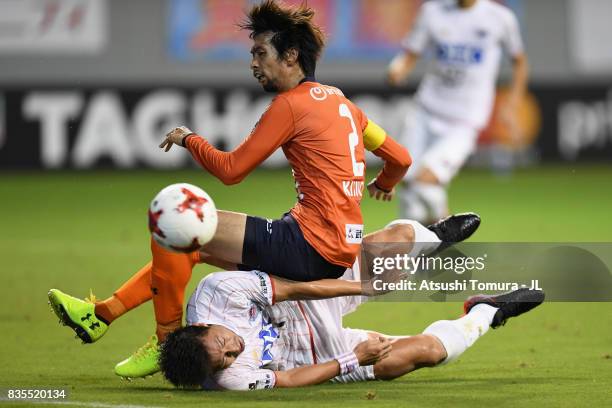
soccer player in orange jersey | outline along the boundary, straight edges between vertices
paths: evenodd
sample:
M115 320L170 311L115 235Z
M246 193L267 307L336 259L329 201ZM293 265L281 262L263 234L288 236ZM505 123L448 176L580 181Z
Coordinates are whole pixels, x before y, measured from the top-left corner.
M316 64L324 45L324 35L313 22L314 10L303 6L294 8L267 0L252 8L242 27L250 31L253 42L251 68L254 76L266 91L277 95L250 135L232 152L223 152L216 149L203 137L182 126L170 131L160 147L168 151L173 145L184 146L201 166L227 184L237 184L277 149L282 148L292 168L298 193L298 203L281 219L272 221L233 212L219 211L219 226L213 240L204 247L203 251L223 261L239 265L246 270L258 269L277 276L299 281L340 277L354 262L360 247L363 231L360 203L365 185L365 148L386 161L383 170L366 188L375 199L390 200L393 196L395 184L401 180L411 162L410 154L374 123L337 88L317 83L314 77ZM175 317L179 319L172 322L157 321L164 325L180 325L180 307L182 302L174 302ZM154 248L153 267L155 276L156 254L160 249ZM178 257L182 255L164 254L165 258ZM160 298L166 294L158 292Z
M223 152L216 149L203 137L182 126L170 131L160 146L167 151L174 145L186 147L199 164L226 184L237 184L277 149L282 148L292 168L298 193L298 203L280 219L272 221L243 214L225 211L218 211L218 228L212 241L202 248L190 248L191 253L182 254L166 251L152 240L152 263L145 266L133 279L150 279L157 325L156 333L159 341L182 324L184 293L193 265L199 261L199 249L219 263L239 264L243 270L261 270L275 276L301 281L340 277L354 262L360 249L363 231L360 203L365 185L365 148L384 160L383 170L366 186L371 197L388 201L393 197L394 187L403 177L411 163L409 152L389 136L336 88L318 83L314 77L316 64L324 46L324 34L313 22L314 11L306 6L289 7L270 0L266 0L252 8L241 27L249 31L253 42L251 68L253 75L266 91L278 94L249 136L233 152ZM114 296L96 305L95 315L109 324L117 315L136 306L140 296L119 299Z
M298 202L290 212L280 220L271 222L242 214L220 212L218 233L204 250L224 260L264 270L274 275L299 280L309 280L327 277L339 277L354 261L359 250L363 231L363 223L360 207L365 175L364 147L385 160L385 168L368 186L369 193L379 199L391 200L394 186L412 163L408 152L391 138L336 88L318 83L314 77L316 63L324 43L323 33L311 22L314 12L307 8L290 8L265 0L261 5L254 7L242 27L251 31L253 41L251 69L255 77L266 91L277 95L250 135L232 153L216 150L205 138L182 126L172 130L160 146L168 151L174 144L186 147L199 164L226 184L237 184L280 147L292 167L298 192ZM310 259L304 270L288 268L288 260L303 259ZM285 256L278 253L280 239L290 243Z

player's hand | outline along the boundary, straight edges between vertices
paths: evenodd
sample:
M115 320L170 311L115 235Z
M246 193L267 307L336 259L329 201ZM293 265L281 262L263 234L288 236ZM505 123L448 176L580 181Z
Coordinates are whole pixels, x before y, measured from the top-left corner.
M388 285L384 285L384 283L397 283L409 276L409 272L402 270L397 269L385 271L381 274L377 275L362 283L362 295L367 296L379 296L388 293L392 291Z
M188 128L184 126L180 126L171 130L171 131L167 133L163 142L159 146L160 148L165 149L165 152L168 152L174 144L181 146L184 138L189 135L195 133Z
M371 198L375 198L376 200L391 201L393 198L395 193L395 189L393 189L389 192L379 189L376 185L376 179L373 179L367 186L368 191Z
M360 366L365 366L372 365L380 361L389 356L392 348L391 342L386 337L380 336L366 340L360 343L355 347L354 352L359 362Z

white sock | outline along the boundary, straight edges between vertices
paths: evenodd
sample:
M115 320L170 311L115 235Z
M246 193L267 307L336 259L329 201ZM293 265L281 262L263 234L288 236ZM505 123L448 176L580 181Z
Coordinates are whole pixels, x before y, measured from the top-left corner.
M435 322L425 329L424 334L432 335L438 338L446 350L447 354L446 359L439 364L446 364L455 360L466 350L475 343L475 341L488 331L494 316L498 309L492 306L485 304L478 304L472 308L468 314L456 320L451 321L445 320Z
M421 254L427 255L437 249L441 241L435 233L427 228L417 221L405 219L399 219L393 221L386 226L387 227L399 224L404 224L411 225L414 231L414 244L412 250L407 254L411 257L415 257Z
M415 220L422 222L426 222L431 219L427 207L418 194L408 185L401 190L399 195L400 207L400 216L403 218Z
M448 212L448 204L447 193L444 186L437 184L415 182L411 187L420 200L426 206L428 217L428 221L437 220L446 216Z

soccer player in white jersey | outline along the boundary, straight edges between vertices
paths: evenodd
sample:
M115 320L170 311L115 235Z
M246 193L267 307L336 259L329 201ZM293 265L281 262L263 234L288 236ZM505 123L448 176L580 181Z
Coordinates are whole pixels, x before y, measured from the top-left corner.
M475 149L479 132L488 122L494 102L496 82L503 50L512 58L512 81L510 87L510 96L501 116L511 129L515 127L514 112L526 88L528 73L528 64L521 37L517 19L510 9L491 0L431 0L424 3L413 29L402 43L403 49L392 61L388 69L388 81L396 87L409 76L421 55L430 55L431 59L416 94L417 108L414 118L407 119L403 140L413 156L413 169L405 177L403 190L400 196L401 216L423 222L441 218L448 213L448 203L446 187Z
M358 263L340 279L309 282L290 282L258 271L213 273L202 280L191 297L187 307L187 326L170 334L162 346L160 362L164 376L176 386L201 386L206 390L249 390L306 386L331 381L341 383L374 380L391 380L419 368L436 366L453 361L491 328L500 327L507 319L531 310L544 300L543 292L526 288L496 296L477 295L467 300L464 305L465 315L457 320L441 320L430 325L420 334L414 336L392 337L369 331L342 327L342 316L355 310L370 291L359 280L359 271Z
M410 256L426 255L434 252L438 253L455 243L463 241L471 236L479 228L480 220L478 215L471 213L453 215L426 227L416 221L408 220L396 220L383 229L367 235L363 241L374 244L393 243L413 244L404 248ZM81 336L86 330L93 330L100 325L92 301L82 300L68 295L56 289L51 289L49 293L50 299L60 298L62 301L50 301L53 311L60 319L60 323L69 327ZM116 319L146 302L152 300L154 292L151 288L151 280L150 269L143 269L132 276L116 292L138 299L131 307L117 311ZM142 377L159 372L157 339L153 339L134 354L136 358L135 363L144 368L137 374L128 375L118 374L125 377L134 378ZM327 297L356 294L354 285L348 293L329 292L338 286L332 281L322 285L320 281L299 285L294 283L290 286L296 295L302 295L301 299L307 299L321 297L321 293ZM199 263L206 263L231 271L237 270L237 265L215 257L201 250L199 254ZM253 312L252 318L258 316L255 309L242 310L246 316ZM275 285L281 289L276 300L283 299L282 282ZM220 301L230 308L232 303L231 297ZM286 265L287 269L296 268L296 259ZM270 335L274 336L274 330L271 326ZM276 278L267 278L270 283ZM230 286L239 292L239 287ZM219 301L219 297L214 297L214 301ZM218 320L225 316L217 315ZM374 344L375 349L381 345Z

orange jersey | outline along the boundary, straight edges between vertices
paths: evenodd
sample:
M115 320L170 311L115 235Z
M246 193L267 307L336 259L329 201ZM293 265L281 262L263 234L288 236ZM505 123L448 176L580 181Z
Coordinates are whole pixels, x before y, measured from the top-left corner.
M281 147L292 168L299 200L290 212L298 223L306 240L330 263L347 267L351 267L359 251L363 232L363 223L360 206L365 183L364 129L372 129L368 147L377 155L386 160L385 166L377 178L377 187L389 191L403 177L411 161L408 152L367 119L366 115L342 94L339 89L314 82L304 82L291 90L276 96L250 135L233 152L222 152L217 150L201 137L189 137L186 141L186 146L195 158L204 168L228 185L238 183L251 171L273 153L277 148Z

